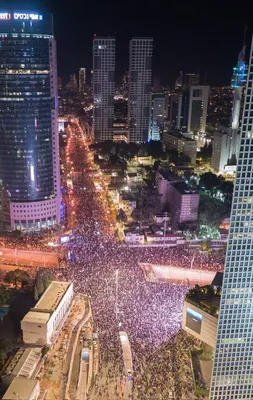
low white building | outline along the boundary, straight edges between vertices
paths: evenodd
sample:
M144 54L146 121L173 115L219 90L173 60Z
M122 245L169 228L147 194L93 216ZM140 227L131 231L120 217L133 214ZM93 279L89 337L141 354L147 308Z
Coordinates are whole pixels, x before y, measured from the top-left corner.
M28 379L19 377L15 377L9 387L2 398L4 400L36 400L39 398L40 392L40 388L39 381L34 379Z
M32 378L35 370L41 358L41 348L32 348L20 348L11 359L6 368L3 372L1 377L2 379L3 386L6 387L10 385L14 378L19 377L30 379Z
M70 309L74 294L73 289L73 283L69 282L63 282L53 281L35 306L25 316L21 322L21 327L23 334L23 339L24 343L41 345L53 343L54 340L57 335L58 331L64 322Z

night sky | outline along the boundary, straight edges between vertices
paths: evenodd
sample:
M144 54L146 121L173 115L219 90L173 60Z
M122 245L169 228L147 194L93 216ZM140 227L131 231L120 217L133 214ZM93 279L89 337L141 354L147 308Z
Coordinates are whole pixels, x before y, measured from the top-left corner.
M71 72L77 73L79 67L92 68L92 41L94 33L101 36L116 35L116 75L119 82L123 73L128 67L128 53L129 41L132 36L154 36L153 76L160 79L160 83L173 85L180 71L187 72L199 72L203 82L205 73L207 73L207 83L211 85L222 85L229 84L232 73L232 67L236 65L237 57L243 43L245 23L248 27L246 41L249 46L252 32L252 10L250 10L251 1L244 1L236 2L236 6L230 1L226 0L214 1L204 0L200 1L160 0L116 0L46 0L22 1L14 1L16 6L29 8L35 11L39 9L53 12L54 16L58 53L58 69L60 75L66 83ZM9 0L2 0L1 5L5 3L9 6L14 3Z

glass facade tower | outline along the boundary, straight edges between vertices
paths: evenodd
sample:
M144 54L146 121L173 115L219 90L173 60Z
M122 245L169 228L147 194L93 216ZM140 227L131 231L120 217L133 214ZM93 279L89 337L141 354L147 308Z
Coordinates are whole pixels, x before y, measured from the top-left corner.
M153 42L153 38L147 38L135 37L130 42L129 51L130 55L129 60L129 85L128 108L129 138L129 142L144 142L148 140L149 134L150 111L151 101L152 66Z
M240 400L253 398L253 275L253 47L251 46L247 83L244 105L235 185L232 206L230 227L220 308L216 347L213 368L210 396L210 400Z
M97 37L95 36L93 40L93 86L94 108L93 121L95 141L106 140L113 140L114 103L115 87L115 38L109 37Z
M58 222L59 210L59 154L57 120L57 87L56 48L53 33L52 15L44 13L42 14L26 12L11 12L0 12L0 156L0 172L2 203L2 220L4 229L19 229L27 231L54 225Z

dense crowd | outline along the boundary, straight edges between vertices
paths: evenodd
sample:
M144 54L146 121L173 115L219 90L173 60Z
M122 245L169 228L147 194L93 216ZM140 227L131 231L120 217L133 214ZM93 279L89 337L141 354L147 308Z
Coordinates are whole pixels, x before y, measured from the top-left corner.
M100 342L100 367L103 371L104 365L109 365L109 380L115 374L123 374L122 352L119 340L119 330L125 330L129 335L133 356L135 382L133 395L146 400L158 398L154 389L163 382L159 399L168 399L168 387L173 391L177 391L180 380L176 381L177 372L175 368L177 357L187 351L187 346L183 345L185 339L180 340L181 352L176 353L172 343L181 328L183 302L188 289L187 285L178 285L147 282L138 263L152 263L169 264L186 268L195 268L222 271L225 255L221 252L215 252L210 255L190 249L186 246L179 246L175 248L137 248L123 247L115 241L113 234L114 220L108 203L105 186L102 191L97 191L91 179L83 170L89 166L88 150L85 146L84 138L77 124L73 124L68 133L67 160L72 175L73 185L72 198L75 204L76 226L69 247L72 261L64 272L64 278L74 280L76 291L89 294L91 297L95 324ZM147 373L148 365L151 361L156 368L156 378L152 377L151 372ZM109 392L97 385L97 394L103 393L103 398L109 398ZM116 383L115 396L110 398L118 398L119 388ZM169 346L166 354L163 346ZM185 377L190 372L186 370Z
M51 241L56 237L57 233L55 229L48 229L48 231L34 232L27 233L21 235L21 232L17 231L8 234L0 238L0 247L11 248L9 249L31 250L44 251L51 252L55 252L55 248L47 244Z

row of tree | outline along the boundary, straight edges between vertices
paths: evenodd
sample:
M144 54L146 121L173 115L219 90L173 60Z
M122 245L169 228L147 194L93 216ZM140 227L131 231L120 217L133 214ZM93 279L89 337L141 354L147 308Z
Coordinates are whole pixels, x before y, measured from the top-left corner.
M230 204L232 203L233 189L234 187L233 182L225 180L225 178L221 175L217 175L211 172L206 172L200 176L199 184L200 188L202 188L209 194L214 197L216 197L220 198L225 202Z

